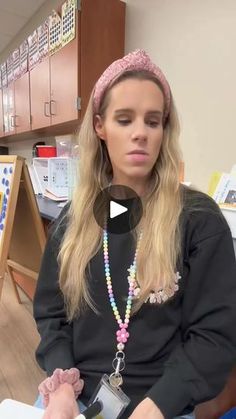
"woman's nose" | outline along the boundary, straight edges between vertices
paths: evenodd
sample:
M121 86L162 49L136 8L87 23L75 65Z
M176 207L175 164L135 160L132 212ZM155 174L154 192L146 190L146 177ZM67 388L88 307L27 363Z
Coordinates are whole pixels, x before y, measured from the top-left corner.
M145 124L141 123L136 123L138 124L135 124L132 134L132 140L146 140L147 138L147 130Z

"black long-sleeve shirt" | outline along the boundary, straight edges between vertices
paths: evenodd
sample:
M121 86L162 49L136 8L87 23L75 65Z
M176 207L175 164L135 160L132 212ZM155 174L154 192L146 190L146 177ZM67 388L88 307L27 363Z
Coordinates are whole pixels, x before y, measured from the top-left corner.
M127 418L136 405L145 397L150 397L157 405L167 419L192 410L196 404L216 396L221 390L236 358L236 266L231 234L227 224L216 205L206 195L186 190L185 206L181 218L182 244L182 256L178 267L179 277L179 289L171 299L162 304L144 303L140 310L130 319L129 330L130 336L125 348L126 367L123 373L124 384L122 388L131 399L131 404L122 417ZM69 324L66 318L63 298L58 285L58 270L57 255L66 226L66 218L60 216L59 227L50 236L47 243L39 276L34 303L34 313L41 339L36 355L39 364L49 375L57 368L78 367L85 382L85 386L80 398L86 405L92 395L103 373L111 374L112 370L111 364L116 350L116 332L118 328L108 297L104 272L103 252L101 248L91 261L91 277L89 281L89 288L99 313L98 315L88 307L84 314ZM134 253L134 245L131 233L118 235L108 234L110 268L115 298L122 320L124 316L128 291L127 270L133 261ZM199 202L199 208L194 210L189 203L189 195Z

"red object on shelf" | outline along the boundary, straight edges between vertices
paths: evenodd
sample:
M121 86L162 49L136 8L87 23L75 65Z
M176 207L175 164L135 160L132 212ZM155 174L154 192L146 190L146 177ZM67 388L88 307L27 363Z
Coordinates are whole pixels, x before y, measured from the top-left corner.
M43 145L45 146L37 146L37 151L38 157L55 157L57 156L56 151L56 147L54 146L47 146Z

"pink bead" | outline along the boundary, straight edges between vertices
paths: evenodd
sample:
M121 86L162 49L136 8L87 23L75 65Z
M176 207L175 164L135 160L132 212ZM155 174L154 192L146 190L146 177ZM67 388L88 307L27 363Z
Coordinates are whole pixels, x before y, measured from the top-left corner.
M126 343L129 336L129 333L127 332L125 328L121 328L123 329L117 331L116 333L117 337L117 341L122 343Z

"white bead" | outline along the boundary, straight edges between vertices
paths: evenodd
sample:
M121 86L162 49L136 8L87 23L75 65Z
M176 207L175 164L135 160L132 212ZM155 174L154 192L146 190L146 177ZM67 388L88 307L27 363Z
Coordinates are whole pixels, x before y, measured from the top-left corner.
M121 351L124 349L124 344L123 343L119 343L117 346L117 348L120 352Z

